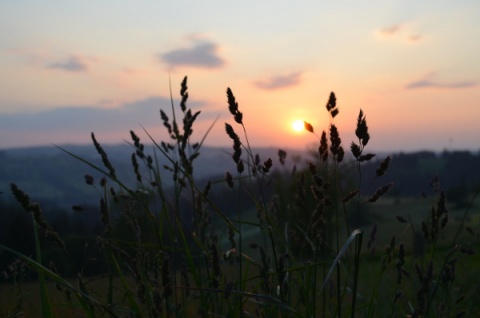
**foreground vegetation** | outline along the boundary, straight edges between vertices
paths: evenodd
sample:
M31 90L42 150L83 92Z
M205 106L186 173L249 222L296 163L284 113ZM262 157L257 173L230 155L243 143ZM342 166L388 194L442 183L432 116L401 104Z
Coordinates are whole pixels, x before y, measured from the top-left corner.
M334 92L330 94L325 107L331 120L328 128L317 135L317 130L305 121L305 129L318 138L318 147L305 166L287 167L288 153L278 150L278 158L259 158L250 144L242 113L232 91L227 88L227 103L234 122L225 124L226 135L232 140L232 169L223 179L202 183L194 178L195 160L200 156L205 136L197 142L191 140L195 121L200 114L188 108L187 78L181 84L179 108L172 102L170 114L160 109L161 119L169 135L169 140L157 141L146 132L154 146L149 152L135 132L131 131L132 171L138 186L130 187L121 180L107 153L92 133L92 141L104 165L97 165L62 148L60 149L98 172L100 178L85 174L85 183L98 192L98 216L103 224L94 240L82 243L83 253L72 253L72 247L47 220L41 208L16 183L11 183L11 191L22 208L32 215L35 252L27 255L2 244L0 249L17 257L3 273L11 281L1 292L9 301L1 314L11 317L32 316L28 309L31 299L39 299L40 316L131 317L342 317L350 316L373 317L399 316L428 317L472 316L478 308L478 258L471 246L479 242L475 226L479 222L471 215L477 192L463 204L461 212L451 210L438 178L431 179L431 191L421 203L415 202L387 219L396 219L395 225L382 220L398 203L399 197L387 196L394 186L390 181L372 189L389 172L391 157L380 158L376 171L366 175L361 165L377 158L367 148L370 137L365 114L359 110L355 133L358 139L344 146L334 120L339 113ZM21 281L29 270L37 273L36 290ZM218 188L231 197L230 205L219 204L213 194ZM160 164L166 157L168 164Z

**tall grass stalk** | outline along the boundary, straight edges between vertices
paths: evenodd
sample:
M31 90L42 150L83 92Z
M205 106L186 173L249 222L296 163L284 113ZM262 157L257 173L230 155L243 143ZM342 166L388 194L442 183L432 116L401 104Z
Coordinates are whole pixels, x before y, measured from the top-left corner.
M41 270L38 274L40 293L42 308L42 316L46 318L53 317L52 309L45 277L44 273ZM36 256L36 261L38 264L42 264L42 259L40 241L38 230L38 226L32 214L34 226L33 225L35 242Z

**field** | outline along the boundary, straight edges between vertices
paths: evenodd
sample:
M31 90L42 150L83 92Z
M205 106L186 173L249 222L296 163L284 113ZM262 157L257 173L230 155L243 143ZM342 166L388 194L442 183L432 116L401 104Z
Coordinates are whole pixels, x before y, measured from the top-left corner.
M358 304L360 312L369 305L373 283L378 283L382 277L381 287L382 294L375 297L377 308L376 316L388 316L393 307L393 299L398 291L396 286L397 272L393 265L382 274L381 266L385 248L389 245L391 238L391 233L395 233L399 241L404 242L409 251L415 250L411 225L406 223L395 222L395 216L402 215L417 224L428 218L428 213L431 203L427 198L394 198L386 197L368 211L371 224L365 225L362 229L366 235L370 233L375 223L378 228L375 244L377 248L374 255L368 250L367 241L363 242L358 288ZM15 306L20 305L21 317L42 317L42 306L38 281L30 281L17 284L3 283L0 287L0 300L1 316L8 317L8 313L14 312ZM463 258L461 262L457 262L456 273L456 288L443 297L458 299L465 295L472 296L462 300L470 312L477 312L478 308L478 301L479 297L476 282L480 276L480 269L477 265L480 261L479 254ZM54 282L50 280L47 284L54 317L83 317L81 305L73 298L68 299L64 290L59 290ZM443 254L449 247L454 235L460 224L464 210L454 210L449 213L453 219L446 228L445 234L440 239L435 251ZM101 299L107 296L109 282L107 277L91 277L86 285L94 297ZM262 235L256 226L244 226L243 238L245 243L243 248L247 250L249 243L261 241ZM414 274L413 261L422 261L422 257L412 255L408 253L406 257L407 269L411 276L404 278L410 281L414 280ZM478 238L463 231L458 241L470 244L478 243ZM402 290L403 294L400 302L415 298L415 288L410 290ZM475 228L480 221L479 214L471 216L465 225ZM245 220L256 220L256 210L244 211ZM224 239L218 245L225 250L228 246L228 239ZM123 286L117 277L114 284L120 290ZM441 255L433 264L439 264L442 260ZM77 283L75 279L68 280L73 286ZM480 201L476 200L475 206L479 206ZM130 284L134 287L134 283L129 277ZM234 266L226 270L235 271ZM251 275L257 271L253 267ZM107 313L99 316L109 316ZM401 314L407 315L408 311ZM255 258L259 255L251 255ZM178 271L177 276L181 275Z
M181 101L179 111L172 105L172 116L161 110L162 121L171 138L160 142L151 137L155 152L150 153L132 130L131 172L137 180L136 187L129 187L119 177L107 154L92 132L92 142L103 164L97 165L64 149L59 149L101 174L100 180L85 174L86 186L94 188L98 196L97 216L101 221L98 232L82 239L51 225L40 205L13 182L10 189L18 203L31 216L32 252L26 254L0 243L1 252L15 256L15 261L3 271L8 281L0 286L1 314L8 317L382 317L451 317L474 316L479 308L479 258L474 248L479 242L478 189L458 196L466 199L452 205L438 178L432 178L429 191L418 196L400 195L392 190L394 183L385 179L390 170L391 156L386 156L375 161L376 169L364 170L364 165L375 157L366 150L370 137L364 113L360 109L355 132L358 139L345 148L333 119L339 114L334 93L329 96L326 107L331 123L319 136L308 122L304 128L319 139L318 149L305 164L289 168L284 165L288 154L280 148L277 159L256 157L250 144L238 104L231 90L227 88L227 103L235 124L225 123L225 132L232 142L232 172L226 172L223 178L200 184L193 178L194 162L201 154L203 139L194 143L190 141L193 125L200 112L193 113L186 106L188 97L186 79L181 84ZM425 158L420 164L427 174L447 165L446 161L432 167ZM165 187L165 178L169 178L172 187ZM160 155L168 164L158 164Z

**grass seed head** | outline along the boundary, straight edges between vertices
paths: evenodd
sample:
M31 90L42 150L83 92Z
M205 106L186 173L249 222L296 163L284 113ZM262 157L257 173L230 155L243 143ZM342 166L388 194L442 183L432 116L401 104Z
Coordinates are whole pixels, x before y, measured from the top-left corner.
M241 174L242 173L243 173L245 168L244 165L243 160L240 159L237 164L237 172Z
M321 136L319 150L318 148L320 157L324 163L325 162L326 162L328 158L328 144L327 140L326 133L327 132L323 131Z
M97 151L100 155L102 159L102 161L105 167L109 170L109 174L112 178L116 178L116 175L115 170L108 158L108 156L101 146L97 141L93 132L92 131L91 136L92 140Z
M340 148L341 148L341 139L339 135L337 127L333 124L330 127L330 141L331 145L330 146L330 150L333 156L337 156L338 153Z
M342 200L343 203L346 203L356 196L359 192L359 190L355 190L353 191L352 191L345 196Z
M358 159L359 162L369 161L370 160L376 156L377 155L369 153L365 155L361 155Z
M242 124L243 124L243 115L238 109L238 103L237 103L233 94L233 93L230 88L227 88L227 92L226 90L227 95L227 99L230 113L234 116L234 119L237 123Z
M377 189L377 190L367 201L372 203L375 202L382 196L390 190L390 189L393 185L393 183L389 183L385 185Z
M360 156L362 152L361 148L359 147L361 146L359 146L353 142L352 141L350 149L353 155L357 160Z
M187 76L185 76L181 84L181 87L180 94L182 98L180 104L180 105L182 112L185 112L186 110L186 102L189 96L187 90L188 89L187 84Z
M264 163L262 167L262 171L265 173L268 173L273 165L272 159L270 158L268 158Z
M18 187L15 183L11 183L10 187L13 195L16 200L22 207L25 211L29 211L30 210L30 206L31 204L29 196Z
M376 171L376 176L381 176L385 174L389 167L391 159L390 156L387 156L381 163L379 167Z
M362 110L360 110L357 121L357 126L355 132L356 135L360 141L362 146L365 147L367 144L370 138L370 136L368 132L368 127L366 122L366 118L364 115Z
M282 166L283 165L285 164L285 160L287 156L287 152L281 149L278 150L279 162L280 162Z
M86 184L89 185L93 185L94 181L94 180L93 176L89 175L90 174L85 174L84 176Z
M231 188L233 188L233 178L231 174L229 173L231 172L226 172L225 175L225 181L226 181L228 186Z
M304 129L312 133L314 133L314 129L312 125L309 123L305 121L304 122Z
M332 118L334 118L339 112L338 108L336 106L336 97L334 93L335 92L331 92L328 100L326 106L327 111L329 112Z

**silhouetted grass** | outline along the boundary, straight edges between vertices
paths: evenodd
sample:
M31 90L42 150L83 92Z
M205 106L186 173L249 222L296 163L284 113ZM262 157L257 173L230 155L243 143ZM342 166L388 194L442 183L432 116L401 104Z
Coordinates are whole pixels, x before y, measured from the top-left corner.
M280 148L277 158L259 158L249 140L245 123L248 119L240 110L239 103L229 87L226 91L228 108L234 123L225 123L226 136L232 141L232 170L224 173L225 179L211 180L202 186L194 177L195 161L201 154L203 144L210 130L198 141L191 141L195 121L202 113L188 108L188 88L186 78L181 83L179 108L171 98L170 112L160 109L160 118L168 134L167 140L158 141L146 131L151 147L146 147L134 131L130 131L132 173L137 181L136 187L129 187L117 177L116 169L93 132L91 136L95 148L102 160L103 166L96 165L64 149L59 148L94 169L102 177L98 181L91 175L85 175L85 186L94 187L98 194L98 214L104 227L95 244L101 252L95 258L85 255L84 263L101 264L106 270L99 276L87 276L82 265L74 264L63 240L45 219L39 205L35 203L15 184L11 185L12 191L23 209L32 214L35 232L18 235L34 235L37 248L34 255L25 255L4 245L0 249L19 258L4 274L13 278L14 301L0 314L12 317L22 317L24 299L31 297L39 298L42 310L39 316L53 317L63 308L61 315L93 317L384 317L410 316L415 317L456 317L474 315L479 297L476 278L469 276L468 268L478 263L472 246L478 242L478 235L467 222L476 194L458 222L452 220L446 195L436 179L432 181L433 202L421 217L412 209L393 215L385 210L392 206L382 202L394 184L388 181L376 189L359 187L364 179L373 182L387 174L393 161L388 156L379 160L375 175L362 175L362 163L375 159L375 155L366 151L370 136L365 113L360 109L355 130L357 140L350 143L348 155L334 120L340 113L335 94L331 93L326 104L331 124L318 135L315 127L305 121L305 127L318 141L318 147L304 165L286 169L288 153ZM73 268L79 268L75 281L61 273L53 263L48 264L42 252L42 234L55 243ZM20 282L26 267L38 274L39 295L26 295ZM221 209L210 193L216 189L235 193L227 209ZM368 224L372 215L381 218L383 213L396 223L371 219L376 225ZM64 295L64 301L52 300L51 295L60 293ZM167 178L174 181L172 190L163 185ZM355 171L359 179L352 180L347 172ZM378 212L367 214L367 210L376 210L371 206L379 205ZM168 164L160 165L160 158L167 158ZM59 288L57 292L52 291L52 282Z

